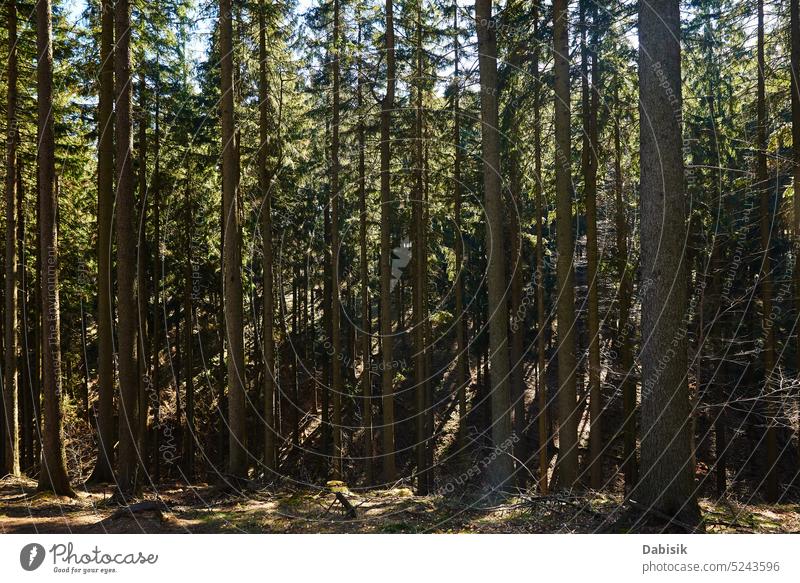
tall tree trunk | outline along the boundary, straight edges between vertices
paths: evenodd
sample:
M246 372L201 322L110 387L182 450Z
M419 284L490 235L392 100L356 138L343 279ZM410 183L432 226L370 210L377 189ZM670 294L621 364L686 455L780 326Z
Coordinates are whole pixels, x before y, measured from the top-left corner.
M470 379L469 368L469 359L466 335L466 315L464 309L464 283L463 279L464 261L464 244L461 215L462 211L462 180L461 169L463 156L461 138L460 88L460 30L458 20L459 6L454 1L453 8L454 48L453 107L453 124L454 158L453 174L454 218L456 234L454 244L456 272L454 285L456 333L456 375L459 415L458 451L465 451L467 423L467 390Z
M34 391L33 385L35 368L31 362L31 347L29 337L28 319L30 302L29 274L27 265L26 242L26 193L24 187L22 161L18 159L16 164L17 184L16 189L17 193L18 261L19 298L20 336L20 350L22 355L19 386L21 417L21 439L20 458L21 470L33 467L35 462L33 453L34 433L33 413L35 409L32 396Z
M294 446L300 446L300 415L301 411L299 397L298 368L298 351L293 346L292 353L287 360L287 367L291 376L291 387L292 391L291 402L292 442ZM296 343L299 336L298 324L299 316L298 312L299 292L299 269L297 264L294 264L291 282L292 290L292 313L291 317L292 327L289 334L290 342Z
M332 279L332 262L329 255L331 247L330 242L331 231L330 218L330 204L325 204L323 215L324 245L323 288L322 306L324 334L323 338L328 339L332 337L332 319L331 312L332 302L331 297L333 284ZM322 451L324 456L332 457L331 442L330 403L330 393L332 362L327 339L323 347L322 380L322 392L321 439ZM326 133L326 143L328 143L329 127Z
M161 409L160 375L160 354L165 335L161 329L164 316L164 308L161 303L161 287L162 259L160 226L161 222L160 147L161 140L160 129L161 90L160 83L160 55L156 55L154 129L154 167L152 185L153 224L152 269L153 317L151 331L151 347L144 342L140 343L144 353L150 347L152 364L152 375L150 379L149 394L144 395L147 404L141 406L142 415L147 415L148 405L153 405L153 424L155 431L153 436L154 474L156 482L160 481L161 461L160 425ZM141 237L146 237L146 219L140 226ZM146 284L139 284L143 293L147 291ZM141 278L145 277L144 270L140 270ZM148 248L145 242L142 249ZM176 337L176 345L180 339ZM146 422L142 425L146 429Z
M118 357L120 392L119 457L118 486L123 494L133 493L138 487L140 456L139 392L136 337L137 317L137 304L135 290L136 262L136 236L133 230L134 200L132 157L130 45L130 0L117 0L115 7L115 35L117 42L114 53L116 108L115 126L117 171L116 217L119 320L118 339Z
M601 457L603 446L601 422L600 418L602 410L600 376L601 369L600 356L600 341L598 295L598 283L599 267L597 233L597 157L598 143L597 128L598 82L597 35L596 11L593 3L591 8L587 7L587 2L583 0L580 8L582 21L581 36L582 106L584 135L582 153L582 171L584 179L584 196L586 213L587 257L589 361L590 443L589 465L590 484L593 489L601 489L603 482L602 461ZM586 39L588 26L593 26L588 46ZM587 8L592 14L591 24L587 22Z
M534 35L536 42L532 59L532 67L535 75L533 91L534 125L534 195L536 211L536 263L535 272L537 319L537 370L538 432L539 448L538 464L539 490L545 496L548 492L548 480L549 460L548 401L546 371L545 336L547 321L545 314L544 250L543 223L546 219L543 206L542 181L541 114L541 74L539 70L540 57L539 32L539 5L537 4L533 17Z
M791 84L792 129L793 145L793 178L794 192L800 192L800 0L790 0ZM795 264L794 270L795 304L796 314L800 314L800 267L797 263L800 252L800 195L793 198L794 212ZM796 340L796 370L800 372L800 328L798 326ZM800 419L797 427L798 437L798 459L800 459Z
M570 163L570 88L568 26L568 0L554 0L553 30L554 44L555 105L556 187L557 208L556 213L558 302L557 306L558 354L559 462L559 483L562 488L569 489L576 485L578 474L578 452L577 425L575 333L573 252L574 248L572 205L572 187Z
M81 414L84 419L88 423L90 419L88 402L89 390L89 367L87 355L87 341L86 316L84 308L84 298L80 297L80 304L81 332L81 351L83 375L83 389L81 393Z
M97 224L98 235L97 242L98 265L97 270L98 293L97 316L98 342L98 393L99 401L97 409L98 457L90 481L97 482L109 482L113 480L113 412L114 390L113 341L113 303L111 247L112 216L114 201L114 124L113 119L114 85L114 11L112 2L101 2L101 39L98 113Z
M429 493L430 483L430 474L428 464L428 456L427 397L428 383L426 372L426 326L424 304L426 300L426 288L427 276L425 268L424 219L423 200L424 196L423 153L423 100L422 77L423 73L422 20L422 0L417 0L415 7L415 75L414 167L414 181L415 187L412 203L412 220L413 286L412 309L413 313L414 365L414 377L416 397L416 438L417 492L422 495Z
M3 457L0 473L16 475L20 474L17 365L18 361L17 291L18 287L17 264L17 194L16 189L17 173L16 169L18 132L17 107L17 21L16 0L9 0L6 7L7 13L8 56L7 67L7 125L5 194L6 198L5 300L5 352L2 402L3 406Z
M493 489L502 489L513 474L513 461L507 449L512 435L509 379L508 326L505 289L507 285L505 271L504 212L500 180L500 141L498 128L497 77L497 48L495 23L492 13L492 0L476 0L476 20L478 36L481 95L481 135L486 222L487 226L487 259L488 300L487 315L489 326L492 423L492 440L495 448L501 448L490 469L489 479Z
M521 210L522 198L522 176L519 145L519 134L516 128L512 128L509 133L515 143L510 146L509 157L510 186L506 193L509 198L509 208L506 214L508 218L508 227L510 283L509 317L510 325L510 395L513 412L513 432L519 438L513 449L514 457L520 462L526 459L527 442L523 437L526 426L526 413L524 372L524 339L526 319L526 307L523 301L523 276L522 233L519 214ZM528 475L523 467L517 466L516 480L520 489L525 487Z
M714 439L714 462L713 469L717 496L722 497L727 487L726 466L727 462L726 413L726 402L728 398L725 394L726 375L729 367L728 361L724 361L718 369L719 375L712 375L706 379L705 352L710 346L707 339L712 337L718 316L721 312L720 300L722 287L722 278L726 268L723 248L720 237L714 236L711 243L711 251L708 264L711 272L711 284L701 290L697 339L698 354L695 359L696 367L696 384L698 394L710 394L716 401L718 408L715 412L713 421ZM708 95L706 99L710 118L716 125L717 115L716 96L718 92L712 75L707 76ZM704 59L710 69L715 67L714 48L712 43L708 43L704 52ZM695 467L698 449L694 441L695 427L697 423L697 413L692 417L693 463ZM723 167L714 170L714 178L721 191L723 182ZM723 209L729 217L734 213L727 197ZM698 270L697 281L705 281L707 274L701 275ZM732 232L725 235L730 237Z
M331 474L338 479L342 476L342 394L343 390L342 369L341 308L341 288L339 262L340 251L339 218L340 197L339 172L340 76L340 4L339 0L334 0L333 34L330 58L333 78L332 97L332 127L330 183L331 221L331 266L333 287L331 296L332 360L333 425L333 453L331 461Z
M508 209L506 213L507 221L508 260L510 285L509 319L510 325L510 395L513 413L513 431L518 438L513 449L513 455L517 462L516 481L518 487L525 489L528 473L522 465L527 458L527 440L522 439L526 426L526 411L524 377L524 341L527 307L523 302L523 265L522 244L523 240L520 216L522 209L523 174L521 165L522 145L521 132L516 116L518 112L514 107L517 96L510 93L503 115L503 133L507 139L509 187L503 190L507 199ZM527 55L513 53L508 63L511 68L523 69ZM507 10L511 11L516 8L509 4Z
M239 176L234 121L233 49L232 44L232 21L231 0L220 0L219 18L221 62L222 189L224 226L223 233L223 259L225 330L227 345L227 371L229 439L229 451L228 470L232 476L245 477L248 465L246 442L246 407L243 335L243 313L241 259L241 235L238 202L238 180Z
M429 490L433 488L435 480L434 470L435 466L435 421L431 375L432 367L432 354L435 344L433 337L429 308L427 287L423 287L424 293L423 297L422 312L424 330L423 330L425 346L430 348L425 350L424 367L424 376L426 380L425 401L425 416L427 444L425 449L427 464L429 471L427 478ZM431 225L430 208L430 198L429 157L431 138L428 126L424 126L423 144L425 143L422 169L423 173L423 190L424 198L423 202L422 225ZM428 279L428 257L427 228L421 228L421 269L425 283Z
M33 354L31 360L33 364L31 387L31 396L33 407L33 439L32 458L37 459L41 453L43 434L41 420L41 393L43 384L42 341L43 332L42 301L41 287L42 283L42 238L40 225L41 221L41 204L42 190L37 176L36 201L36 229L35 247L36 251L33 271L35 279L31 288L32 302Z
M699 518L691 463L690 408L687 374L686 343L680 339L687 306L687 283L684 244L687 232L682 151L680 37L679 1L675 0L657 0L639 4L639 21L640 155L642 270L643 289L642 310L642 423L644 428L641 447L642 473L637 489L638 499L647 507L694 525Z
M183 312L184 320L184 363L182 367L185 385L185 428L183 432L182 452L183 456L183 471L188 478L192 478L194 474L195 426L194 422L195 414L195 399L193 377L194 364L193 359L194 303L194 297L195 267L192 246L192 236L194 225L192 206L192 192L188 180L185 189L184 211L185 215L185 251Z
M636 383L632 377L634 364L632 344L633 340L632 327L629 321L633 289L632 270L628 262L628 231L626 206L623 189L622 154L619 113L620 109L618 89L615 85L614 94L614 164L615 223L617 246L617 269L620 282L619 295L619 309L616 340L619 356L621 392L623 399L623 420L622 424L623 442L623 458L622 467L626 492L630 492L638 480L638 470L636 454Z
M759 222L761 250L763 254L759 278L761 287L763 348L762 352L764 379L762 397L765 401L766 429L765 441L766 455L765 498L774 503L778 498L778 476L777 469L778 453L776 419L777 412L772 403L772 391L774 387L772 376L775 363L775 344L773 324L771 320L772 314L773 290L771 256L771 230L772 220L770 188L767 165L767 128L765 82L764 9L763 0L757 0L757 60L758 68L757 91L757 137L756 178L760 204Z
M148 220L149 195L147 169L149 112L147 108L147 94L146 77L143 67L139 75L139 102L138 106L140 115L139 126L138 179L139 183L138 188L139 217L136 223L136 290L137 308L137 360L138 372L137 376L139 391L138 401L139 409L138 413L139 427L137 448L144 469L148 467L148 445L147 425L153 378L151 374L149 357L151 353L148 336L150 325L148 321L148 312L150 289L147 268L149 250L146 231Z
M155 433L153 448L155 459L155 481L160 481L160 469L161 447L159 431L161 413L160 370L160 355L166 334L162 330L162 322L165 317L165 309L161 301L161 277L163 268L161 242L161 174L160 153L161 141L160 122L161 110L160 59L157 55L156 64L154 127L155 132L153 184L152 189L153 197L153 302L152 347L152 373L151 386ZM176 347L181 339L176 335ZM140 227L145 232L145 224ZM146 407L142 410L146 415Z
M391 115L394 108L396 77L394 25L392 0L385 0L385 50L387 66L387 88L381 103L380 128L380 164L381 178L380 182L381 198L380 233L380 329L382 360L382 406L383 410L382 433L383 478L385 483L390 484L396 480L394 403L392 351L391 276L391 261L392 251L391 242L392 202L390 169L391 165Z
M37 48L38 154L40 250L41 256L40 284L41 288L43 333L43 373L44 418L42 448L42 463L39 478L38 489L52 491L58 495L75 496L67 475L64 443L60 364L61 358L60 335L58 243L56 223L58 196L55 186L55 148L53 114L52 74L53 68L52 25L52 0L40 0L36 8Z
M362 69L363 55L359 54L357 62L357 82L356 93L358 117L357 128L358 150L358 186L359 208L359 241L361 292L361 322L362 384L365 473L366 485L371 485L374 481L374 456L372 385L372 372L371 361L372 357L371 338L372 325L371 320L367 242L366 167L365 163L366 131L364 120L364 104L362 82ZM362 17L359 11L358 18L358 46L360 51L362 46Z
M261 0L258 7L259 39L259 120L260 141L258 167L259 186L262 198L261 217L263 276L263 346L265 363L263 395L264 433L264 462L267 479L271 479L277 467L276 452L274 401L275 383L274 328L273 254L270 175L267 167L270 144L269 93L267 71L266 28L266 1Z

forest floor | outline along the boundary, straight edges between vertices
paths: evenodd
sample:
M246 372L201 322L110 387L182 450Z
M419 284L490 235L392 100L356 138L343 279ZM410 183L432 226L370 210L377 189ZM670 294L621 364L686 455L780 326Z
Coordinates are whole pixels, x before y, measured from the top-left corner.
M0 483L0 533L587 533L660 532L681 531L680 526L655 519L642 520L621 498L602 494L588 494L578 497L543 497L522 495L491 504L485 501L414 495L408 488L345 493L355 510L355 518L350 517L334 494L328 491L252 491L236 495L209 484L192 485L165 484L158 487L158 495L144 495L131 507L120 507L112 497L112 486L97 486L81 490L75 499L36 492L36 482L25 478L6 477ZM701 500L704 532L751 533L800 533L800 504L787 504L766 506L741 504L731 500L713 501Z

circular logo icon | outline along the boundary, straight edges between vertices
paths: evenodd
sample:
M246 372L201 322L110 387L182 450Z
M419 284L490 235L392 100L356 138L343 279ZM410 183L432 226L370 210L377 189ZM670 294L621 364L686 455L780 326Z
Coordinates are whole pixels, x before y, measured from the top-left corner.
M20 553L20 563L23 569L27 571L33 571L40 567L45 558L45 550L43 546L37 543L29 543L23 547Z

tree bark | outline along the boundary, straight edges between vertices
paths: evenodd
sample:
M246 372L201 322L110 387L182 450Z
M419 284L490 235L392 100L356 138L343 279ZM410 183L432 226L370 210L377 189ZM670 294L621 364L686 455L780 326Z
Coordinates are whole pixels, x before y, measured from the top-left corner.
M775 343L772 316L773 290L771 252L772 218L770 188L767 165L767 123L765 85L764 7L763 0L757 0L757 63L758 67L757 90L757 134L756 179L760 205L759 221L761 250L763 254L759 279L761 288L762 310L762 354L764 373L763 391L760 397L765 398L766 433L765 438L766 456L765 497L770 502L776 502L778 498L778 475L777 471L778 453L776 418L777 412L772 403L772 391L774 387L772 376L775 363Z
M146 75L142 66L139 75L139 107L138 194L139 216L136 222L136 265L135 294L137 302L137 362L138 370L137 379L139 390L138 402L139 406L138 416L139 426L137 447L143 468L148 468L148 442L147 425L153 378L151 374L150 361L151 348L150 339L155 346L155 338L149 339L150 326L149 317L150 288L147 267L149 252L147 233L149 194L147 169L149 112L147 108L147 96ZM154 305L154 319L157 310Z
M394 25L392 0L387 0L385 4L385 50L387 66L387 88L381 103L380 128L381 211L380 216L380 329L382 360L382 406L383 410L382 433L383 479L386 484L392 484L396 479L394 409L394 372L392 362L391 268L391 221L393 216L390 172L391 162L391 117L394 106L396 78Z
M539 7L537 3L533 16L533 25L534 37L537 41L534 48L532 59L532 69L535 75L533 90L533 103L534 117L533 121L534 161L534 181L533 185L536 214L536 259L535 274L537 325L536 331L537 361L536 387L538 410L538 485L540 493L544 495L548 494L548 472L549 468L548 401L546 372L545 337L547 321L545 314L544 252L543 225L545 218L543 205L542 182L541 111L541 74L539 70L540 57L539 38Z
M364 120L364 104L362 82L362 67L363 55L359 54L357 62L357 82L356 93L358 117L357 127L358 151L358 187L359 209L359 238L361 297L361 338L362 372L361 383L363 403L363 418L365 470L365 479L368 486L374 482L374 459L375 458L373 428L372 377L371 362L372 358L371 335L372 328L369 289L369 274L367 242L366 165L365 159L366 131ZM362 14L358 13L358 38L357 45L361 50L362 42Z
M680 35L679 1L675 0L657 0L639 5L640 156L642 269L642 440L641 444L642 474L636 493L638 500L649 509L694 525L699 519L691 462L690 407L687 374L686 332L687 282L684 248L687 231L682 153Z
M266 1L260 0L258 10L259 38L259 120L260 141L258 167L259 186L262 198L261 217L263 288L263 347L265 363L263 395L264 431L264 464L268 479L274 478L273 472L277 469L276 453L274 401L275 383L274 331L273 250L271 207L272 199L270 175L267 167L271 144L270 137L269 91L267 72L266 25Z
M98 457L90 481L95 482L109 482L113 480L113 411L114 389L113 338L113 301L111 247L112 216L114 201L114 123L113 119L114 93L114 11L112 1L101 1L101 35L98 115L97 224L97 250L98 264L97 271L98 291L97 318L98 340L98 404L97 411Z
M31 388L32 410L32 434L33 446L30 451L32 461L40 456L42 444L41 403L41 394L43 383L42 343L43 328L41 283L42 275L41 231L40 227L41 207L41 198L42 192L37 177L36 200L36 217L35 221L37 228L36 235L34 267L33 271L34 281L31 286L31 292L33 339L32 373Z
M162 347L168 334L167 330L162 331L162 324L165 317L165 308L162 304L161 295L161 277L163 266L161 243L161 176L160 151L161 141L160 120L161 112L160 59L157 55L156 64L154 127L154 167L152 183L153 227L153 273L152 278L153 292L152 349L152 374L150 385L151 394L144 397L153 405L153 424L155 428L153 448L156 482L160 481L161 473L161 452L160 425L161 409L160 356ZM144 221L140 228L143 235L147 234ZM147 416L147 406L142 406L142 414ZM179 350L179 336L176 336L176 344Z
M331 63L333 84L332 91L332 125L330 190L331 216L331 266L333 287L331 296L332 366L333 421L332 425L333 439L333 453L331 461L331 475L340 479L342 471L342 397L343 390L342 367L341 309L341 287L339 261L340 252L339 217L340 198L342 195L339 184L340 80L340 65L341 53L339 44L340 34L340 0L334 0L332 47L329 55Z
M558 357L559 459L559 485L565 489L570 489L576 485L578 474L577 408L576 395L576 357L573 254L574 246L572 204L572 182L570 174L570 93L568 27L568 0L554 0L554 13L553 18L555 93L556 194L557 202L556 215L558 299L557 304Z
M332 261L330 257L331 244L330 205L325 203L323 215L324 242L323 291L322 303L324 334L323 338L328 339L332 337L332 317L331 313L333 281L332 272ZM332 436L330 418L330 403L332 371L332 361L328 341L323 345L322 382L322 404L321 427L322 437L321 441L323 456L332 457L332 451L331 446ZM326 144L329 143L330 124L329 121L326 125Z
M232 22L231 0L220 0L219 23L220 32L221 76L222 184L222 198L224 223L223 236L223 259L225 330L227 345L227 373L229 433L229 452L228 469L231 476L246 477L248 461L246 445L246 407L243 335L243 316L241 258L241 235L238 202L238 161L234 122L234 104Z
M34 385L34 371L38 369L32 365L31 348L29 341L29 320L30 292L26 248L26 215L25 211L26 195L23 177L22 161L18 159L16 164L17 220L18 269L19 293L19 315L21 364L19 382L20 427L21 431L20 463L22 472L25 468L32 468L35 462L33 449L34 443L34 425L33 414L36 409L33 401Z
M794 193L800 192L800 0L790 0L791 83L791 104L793 148L793 177ZM797 257L800 252L800 196L795 196L793 200L794 219L795 265L794 269L795 305L796 314L800 314L800 268L797 264ZM800 372L800 327L798 327L796 338L796 370ZM800 459L800 419L797 427L798 439L798 459ZM797 396L800 400L800 391Z
M427 495L430 487L430 469L428 465L428 423L427 397L428 383L426 372L426 328L425 311L427 274L425 269L424 216L424 174L423 169L425 162L423 156L423 100L422 77L423 73L422 20L422 1L417 0L415 7L415 23L414 58L415 62L414 105L415 112L414 127L414 192L412 196L412 222L413 290L412 304L413 318L413 330L414 378L416 397L416 440L417 492L421 495Z
M463 155L461 139L460 85L460 45L458 16L459 6L454 1L453 10L453 19L454 37L453 120L454 159L453 174L454 218L456 233L454 244L456 271L454 286L456 346L456 375L459 415L458 449L463 452L466 446L467 414L467 389L470 380L468 350L466 339L466 314L464 310L464 283L463 279L464 261L464 243L462 229L462 175L461 171Z
M584 196L586 215L587 255L587 282L589 354L588 368L589 376L590 434L589 470L591 487L597 490L603 486L602 458L603 443L601 422L602 402L600 379L601 366L600 359L600 340L598 294L598 282L599 268L597 232L597 153L599 145L597 131L598 87L598 72L596 18L596 11L593 3L589 9L585 0L581 4L581 17L583 24L581 31L581 50L583 130L582 169L584 180ZM588 26L593 26L588 46L586 39ZM587 8L592 14L591 24L587 20Z
M518 487L524 489L529 475L522 464L527 458L527 440L521 438L526 430L526 411L524 377L524 342L527 306L523 302L523 256L522 251L523 235L520 217L523 208L522 133L518 122L516 105L519 97L512 93L508 98L503 114L503 133L507 142L509 186L504 191L508 206L506 213L507 221L508 260L510 287L509 317L510 329L509 339L510 343L510 393L513 415L513 431L519 438L513 447L513 455L517 462L516 481ZM508 66L515 70L525 67L526 56L516 52L509 57ZM512 11L515 7L509 4L507 10Z
M123 494L133 493L138 487L140 452L139 390L136 337L138 311L135 290L136 264L136 236L133 230L134 198L132 158L133 150L131 127L130 19L130 0L117 0L115 7L115 36L117 41L114 54L116 111L115 126L117 171L116 220L119 319L118 338L118 356L120 395L119 449L118 487Z
M497 79L497 46L495 21L492 17L492 0L476 0L476 23L478 35L480 79L481 87L481 138L483 161L483 174L487 232L487 259L488 303L487 316L489 324L492 429L493 445L499 453L495 458L490 469L489 481L494 490L502 489L507 484L513 473L513 464L508 447L508 440L512 437L509 374L508 331L506 290L504 226L504 212L500 180L500 143L498 126Z
M194 472L195 434L196 430L194 422L195 414L195 399L193 377L193 350L195 282L195 270L192 235L194 227L194 222L192 206L192 193L188 180L185 189L184 211L185 221L185 251L183 312L184 322L184 350L183 371L185 386L185 429L183 433L182 453L183 457L183 470L188 478L193 478Z
M58 204L58 194L55 185L55 151L52 80L53 67L52 26L52 0L40 0L36 7L37 50L38 154L40 252L41 256L40 269L41 302L43 330L43 380L42 384L44 415L41 468L39 478L38 489L52 491L57 494L75 497L67 475L64 445L61 375L58 244L56 219Z
M18 138L17 101L17 17L16 0L9 0L6 7L7 15L8 56L7 67L7 126L5 191L6 201L5 295L5 343L4 376L2 401L3 405L3 458L0 474L9 473L16 476L20 474L20 451L18 409L18 331L17 300L18 281L17 266L17 168L17 142Z
M617 333L616 341L618 349L621 380L620 381L623 400L623 419L622 423L623 443L623 458L622 467L626 492L630 492L638 480L638 469L636 453L636 408L637 402L636 383L632 377L634 362L632 345L633 340L632 327L630 320L630 310L633 292L632 269L628 261L628 231L626 205L623 192L622 155L619 112L620 108L618 88L614 88L614 164L615 222L617 246L617 269L620 282Z

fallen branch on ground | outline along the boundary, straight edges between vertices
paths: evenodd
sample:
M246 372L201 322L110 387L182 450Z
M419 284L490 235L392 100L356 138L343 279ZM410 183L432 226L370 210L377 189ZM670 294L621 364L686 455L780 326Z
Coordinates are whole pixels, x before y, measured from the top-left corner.
M167 506L163 501L157 500L149 500L132 504L119 508L109 517L114 520L130 515L147 512L155 512L159 517L163 519L164 513L169 510Z

